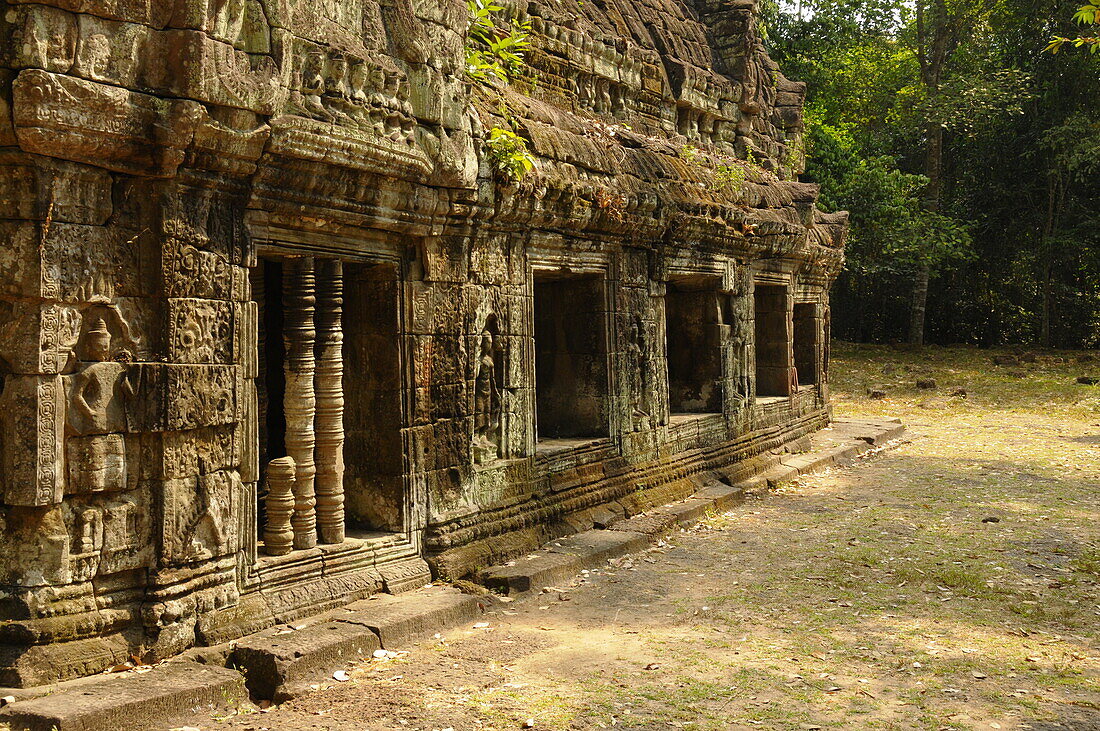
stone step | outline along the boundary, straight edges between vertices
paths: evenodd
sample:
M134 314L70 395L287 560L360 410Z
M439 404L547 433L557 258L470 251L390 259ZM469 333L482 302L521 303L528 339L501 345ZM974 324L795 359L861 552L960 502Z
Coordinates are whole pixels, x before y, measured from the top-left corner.
M481 580L489 589L508 595L522 594L571 579L583 570L601 566L611 559L644 549L649 543L649 537L641 532L621 530L617 528L612 530L594 529L552 542L546 546L537 556L521 558L510 565L494 567L482 573Z
M689 498L613 522L608 529L590 530L546 544L537 554L484 570L479 579L491 590L510 595L519 595L572 581L581 571L605 565L607 560L643 550L653 541L679 526L694 525L710 511L723 512L742 502L747 494L764 492L801 475L817 471L833 465L850 463L860 455L901 435L905 429L899 420L838 420L828 434L816 435L811 452L773 457L776 461L761 472L733 486L717 482L706 485Z
M383 649L397 650L416 640L433 634L445 628L476 620L483 612L485 608L477 597L453 591L429 590L421 593L401 596L377 595L376 599L362 600L350 604L343 613L337 612L332 615L341 621L356 624L367 628L378 636Z
M370 658L377 649L394 649L425 635L476 618L482 611L478 598L440 587L404 594L398 597L382 595L378 599L357 601L347 607L324 615L323 620L301 625L299 629L275 628L239 640L231 657L231 663L245 674L249 691L255 699L284 702L308 690L310 685L323 681L334 671L346 668L354 662Z
M187 717L196 713L222 709L228 710L247 699L244 678L235 670L186 662L169 662L142 673L126 673L90 679L39 697L15 702L0 710L0 726L15 731L102 731L106 729L163 729L170 720Z
M345 668L354 662L370 657L374 651L382 648L378 637L368 627L336 620L305 626L297 631L284 628L269 630L241 639L237 644L231 657L232 664L244 674L249 692L256 700L270 700L276 703L284 702L308 690L310 684L319 681L336 670Z

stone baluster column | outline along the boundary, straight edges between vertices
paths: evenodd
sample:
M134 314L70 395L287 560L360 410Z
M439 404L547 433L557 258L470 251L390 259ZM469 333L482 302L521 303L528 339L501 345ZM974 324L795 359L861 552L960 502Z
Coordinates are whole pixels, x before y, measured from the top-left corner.
M344 439L343 418L344 414L342 332L343 277L341 262L337 260L323 260L318 263L317 307L317 369L315 381L316 401L316 458L317 468L316 483L318 527L321 543L342 543L345 537L343 478L344 471L343 450Z
M306 549L316 547L315 479L316 469L314 460L315 440L314 426L316 403L314 386L315 368L315 279L313 258L287 259L283 272L284 338L286 354L284 364L285 380L284 411L286 420L285 443L287 453L293 458L296 466L294 491L295 503L292 520L295 549Z
M272 556L285 555L291 551L294 543L295 533L291 523L295 505L294 493L296 465L291 457L283 457L271 461L266 469L268 492L265 500L267 519L264 529L264 552Z

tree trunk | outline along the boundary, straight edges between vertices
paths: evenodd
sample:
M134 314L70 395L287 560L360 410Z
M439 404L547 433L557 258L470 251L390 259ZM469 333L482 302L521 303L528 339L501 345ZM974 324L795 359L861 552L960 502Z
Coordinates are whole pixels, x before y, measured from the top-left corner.
M936 99L946 64L958 44L958 23L951 17L945 0L929 0L926 8L926 0L916 0L917 52L921 80L931 98ZM924 209L937 214L942 206L944 127L934 119L928 124L924 163L924 174L929 180L924 199ZM915 278L912 296L909 342L914 345L923 345L927 299L934 252L928 251L922 258Z
M909 336L909 344L918 345L924 345L925 317L931 270L928 260L923 260L916 275L912 294L911 313Z
M1053 250L1052 239L1055 232L1060 195L1060 185L1059 176L1052 172L1048 177L1048 196L1046 217L1041 235L1040 253L1043 258L1042 271L1042 291L1040 337L1042 347L1050 347L1052 342L1051 329L1054 305L1053 284Z
M929 180L925 197L925 209L934 212L939 212L942 181L943 128L938 124L933 124L928 131L928 145L926 151L924 171ZM912 293L911 314L908 342L913 345L924 345L925 321L929 283L931 275L931 262L929 256L924 256L921 260L914 282Z

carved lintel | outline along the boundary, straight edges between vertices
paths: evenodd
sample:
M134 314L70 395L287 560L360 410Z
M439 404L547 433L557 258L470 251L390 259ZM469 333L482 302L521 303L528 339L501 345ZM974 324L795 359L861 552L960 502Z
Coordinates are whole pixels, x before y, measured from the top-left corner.
M321 543L341 543L344 539L343 445L344 441L343 418L344 407L342 346L343 340L342 318L343 288L342 263L337 260L321 260L318 265L317 306L317 343L316 350L317 366L315 382L316 398L316 415L315 420L317 473L316 478L317 518Z
M315 276L313 258L302 258L286 261L283 272L283 301L285 316L284 336L286 355L284 364L285 380L284 410L286 419L285 446L296 465L294 490L295 506L292 521L294 532L294 547L298 549L313 548L316 544L315 481L316 469L314 460L315 440L314 423L316 407L314 384L315 370Z
M274 556L285 555L292 550L296 533L292 525L296 499L294 492L296 467L294 460L289 456L270 461L266 473L268 491L265 501L267 520L264 530L264 553Z

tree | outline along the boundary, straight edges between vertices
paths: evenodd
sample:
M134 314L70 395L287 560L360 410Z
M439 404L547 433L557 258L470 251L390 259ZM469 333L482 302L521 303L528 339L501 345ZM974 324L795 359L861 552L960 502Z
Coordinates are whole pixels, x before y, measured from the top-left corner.
M822 185L822 206L852 211L847 265L834 290L834 329L843 338L892 339L914 335L941 342L995 343L1032 341L1071 346L1100 340L1100 236L1100 174L1082 172L1088 140L1097 140L1096 128L1086 124L1100 119L1100 79L1094 54L1054 55L1042 52L1052 35L1069 35L1073 29L1067 2L1076 7L1083 0L1000 0L982 5L972 0L921 0L919 5L883 0L803 0L802 13L767 12L769 48L787 75L807 81L808 164L805 179ZM916 309L923 298L923 324Z

